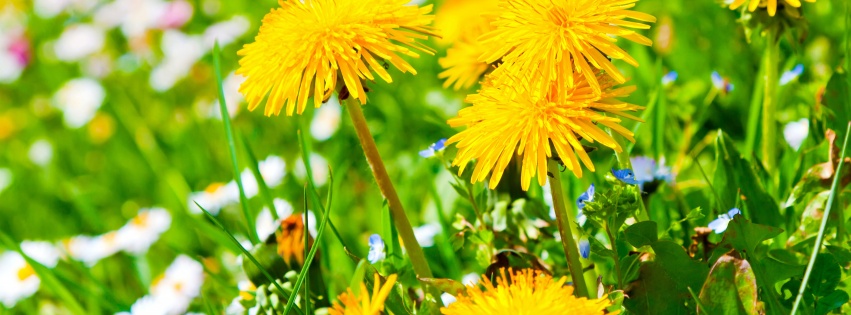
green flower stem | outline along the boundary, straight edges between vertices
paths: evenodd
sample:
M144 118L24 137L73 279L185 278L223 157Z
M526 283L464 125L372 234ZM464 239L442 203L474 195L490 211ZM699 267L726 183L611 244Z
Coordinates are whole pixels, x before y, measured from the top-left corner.
M762 121L762 160L768 173L771 173L776 167L776 142L777 131L776 116L778 97L777 89L778 85L779 41L776 31L769 31L766 37L765 50L763 61L764 74L763 77L763 85L764 91Z
M619 167L622 169L627 168L632 169L630 158L628 150L623 150L620 152L615 152ZM636 216L637 221L649 221L650 219L649 214L645 207L643 202L639 202L639 210ZM624 141L622 140L622 136L614 132L610 132L610 134L615 141L621 148L625 148ZM638 200L642 200L641 191L637 189L636 192L636 197Z
M563 189L560 177L561 172L557 163L553 160L548 160L548 172L553 175L550 178L550 187L558 225L562 243L572 277L575 289L575 294L579 297L589 297L588 287L585 281L582 264L579 259L580 255L574 235L569 215L565 206Z
M610 228L610 224L607 222L605 225L605 229L611 245L611 250L615 253L613 257L617 273L617 277L618 289L621 290L624 288L623 281L622 271L621 267L620 260L616 244L616 239Z
M391 181L369 129L360 104L354 98L350 97L342 101L348 110L358 137L377 184L382 194L387 200L394 222L412 263L417 276L421 278L433 278L423 251L416 239L411 225L407 217L397 193Z

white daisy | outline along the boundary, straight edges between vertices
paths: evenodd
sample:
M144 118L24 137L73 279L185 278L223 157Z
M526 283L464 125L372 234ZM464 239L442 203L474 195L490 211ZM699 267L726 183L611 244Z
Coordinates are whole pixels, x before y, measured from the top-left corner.
M4 305L8 308L12 308L21 300L33 295L38 289L40 285L40 280L36 274L34 268L28 264L24 258L20 253L13 251L6 251L0 255L0 290L0 304ZM24 241L21 245L23 252L28 256L39 263L49 268L55 267L59 259L59 250L52 244L46 242L32 241Z
M337 98L332 96L323 106L316 110L310 126L310 132L314 139L321 141L325 141L335 134L339 128L341 121L341 107Z
M98 236L88 236L82 235L73 237L62 241L63 248L66 254L73 259L80 261L89 266L93 266L103 259L113 255L121 249L118 243L118 233L114 231Z
M65 125L70 128L78 128L83 126L93 119L104 101L106 95L104 89L98 81L90 78L78 78L67 81L56 93L53 98L53 103L55 107L62 111Z
M327 159L316 153L311 153L309 160L311 165L314 184L318 187L324 186L327 182L329 174ZM306 181L306 170L300 157L296 164L294 173L300 181Z
M119 229L117 233L118 242L119 246L122 250L131 254L137 255L146 253L151 245L159 239L160 235L169 229L172 219L170 213L166 210L161 208L141 209L136 217Z
M48 165L52 159L53 155L53 148L51 144L46 139L42 139L33 143L30 147L28 154L29 159L35 164L39 166L43 167Z
M56 57L60 60L67 62L76 62L92 54L101 50L104 46L105 38L105 34L104 30L96 26L88 24L76 24L66 28L60 36L55 42L53 47Z
M155 67L151 72L149 83L156 91L165 91L170 89L179 81L186 77L193 65L199 61L208 50L203 44L201 36L193 35L188 35L176 30L167 30L162 37L161 46L163 51L164 57L160 64Z

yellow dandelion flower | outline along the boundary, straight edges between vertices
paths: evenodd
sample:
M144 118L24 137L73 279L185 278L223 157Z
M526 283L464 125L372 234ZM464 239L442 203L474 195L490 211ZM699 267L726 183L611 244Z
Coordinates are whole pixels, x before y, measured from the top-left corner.
M565 286L566 276L557 280L548 275L527 269L521 270L514 273L509 269L507 273L503 268L500 273L495 286L487 277L482 277L481 285L469 285L465 293L458 296L456 301L448 306L441 309L441 313L445 315L487 314L492 315L543 314L559 314L586 315L605 314L605 308L610 306L610 301L605 297L598 299L577 298L573 294L573 287Z
M374 276L374 285L371 299L365 284L361 283L359 297L354 294L350 288L345 292L338 296L338 302L335 302L329 312L330 315L375 315L382 314L384 309L384 303L392 289L397 277L395 274L387 277L387 281L382 285L380 285L380 278L377 272Z
M420 7L407 4L409 0L314 0L292 1L279 0L280 8L274 9L264 17L258 34L254 42L246 45L238 52L240 67L235 73L246 77L239 90L245 97L252 111L266 98L265 115L279 114L285 105L287 114L291 116L296 108L299 114L304 111L309 97L314 96L314 106L319 107L337 87L338 75L351 95L363 104L367 100L361 80L374 80L373 73L387 82L391 82L392 78L385 68L385 62L404 72L416 74L416 70L400 56L419 57L418 51L433 54L434 50L417 41L427 39L427 35L434 35L428 24L432 22L431 5Z
M573 171L578 177L582 176L579 159L590 171L594 171L594 166L579 140L598 142L619 152L623 149L602 127L607 127L634 142L633 133L618 124L622 121L617 116L639 121L638 117L625 113L644 108L616 99L628 95L635 90L635 86L615 87L616 82L609 76L598 71L595 78L602 88L602 94L595 94L587 82L577 72L574 86L548 82L548 92L544 94L537 91L540 83L528 82L530 77L505 79L494 79L495 72L486 78L478 94L469 95L465 101L473 105L459 111L458 117L448 120L451 127L466 126L466 129L448 139L447 144L454 143L459 150L452 164L460 167L459 175L473 159L477 159L471 182L483 181L490 174L489 187L495 188L511 158L516 154L521 158L521 185L524 190L528 189L532 177L536 176L540 185L545 185L547 173L547 158L553 156L551 145L567 168Z
M734 0L730 5L730 9L734 10L744 5L744 4L748 4L747 9L752 12L761 7L766 8L770 16L775 16L777 10L778 4L781 0ZM801 0L782 0L783 2L796 8L801 6ZM817 0L803 0L809 2L814 2Z
M540 73L546 82L557 80L573 85L574 81L574 72L583 74L592 89L599 95L601 88L596 80L595 69L605 70L616 82L623 83L627 80L608 58L622 60L634 66L638 65L637 61L615 44L619 37L647 46L651 45L651 40L631 29L649 29L649 25L639 22L655 22L656 18L648 14L630 10L638 0L504 0L499 4L503 13L491 24L496 28L479 39L485 43L500 43L499 48L481 56L481 60L491 63L501 59L506 64L516 64L522 72ZM501 67L494 70L498 73Z
M438 60L441 67L446 70L438 74L438 78L445 79L444 88L452 87L457 90L463 88L469 88L479 81L491 66L491 65L479 59L481 55L499 48L498 46L493 43L484 44L476 39L482 34L486 33L486 30L491 28L487 25L480 25L477 32L473 32L453 44L453 46L447 50L447 55Z
M494 18L482 13L496 10L499 0L445 0L437 9L434 26L440 33L440 38L436 38L436 42L440 45L445 46L454 44L459 41L463 41L471 35L473 39L482 34L479 32L482 26L488 25Z

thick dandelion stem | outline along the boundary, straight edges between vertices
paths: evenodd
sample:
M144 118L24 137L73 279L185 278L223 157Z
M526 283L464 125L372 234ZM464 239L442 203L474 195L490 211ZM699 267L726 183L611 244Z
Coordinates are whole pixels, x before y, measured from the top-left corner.
M569 215L565 206L563 188L559 175L561 174L557 163L552 160L548 160L548 171L552 175L550 185L553 205L555 209L561 240L573 281L575 289L575 294L579 297L589 297L588 288L585 281L582 265L579 259L580 255L574 235Z
M382 194L386 198L396 227L407 251L417 276L421 278L429 278L433 277L422 249L416 239L411 225L407 217L397 193L390 179L368 126L360 104L356 99L350 97L342 101L348 110L358 137L377 184Z
M777 89L779 82L778 76L779 54L779 41L776 32L770 30L766 37L765 50L763 58L763 66L764 70L763 81L764 93L763 102L762 125L762 160L766 169L770 174L776 167L776 142L777 132L776 115L778 99Z

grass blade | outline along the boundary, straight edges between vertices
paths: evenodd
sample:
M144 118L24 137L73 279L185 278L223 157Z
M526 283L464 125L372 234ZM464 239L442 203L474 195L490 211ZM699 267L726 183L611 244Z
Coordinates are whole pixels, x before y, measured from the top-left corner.
M223 88L223 82L221 73L220 58L220 48L217 41L214 46L213 55L215 74L219 98L219 105L226 136L235 179L239 189L240 202L244 216L246 220L249 237L253 244L259 243L259 238L257 234L255 225L253 224L254 220L252 215L248 208L247 199L245 195L237 160L235 138L229 114L227 108Z
M269 188L262 176L259 169L259 165L255 155L244 134L242 136L242 142L246 153L249 159L250 168L256 179L261 197L263 198L270 210L272 216L274 220L278 220L279 217L274 204L274 200L272 196Z
M851 133L851 122L849 122L846 130L842 152L839 157L839 162L835 173L827 203L823 213L822 220L813 250L803 278L790 315L796 314L799 308L810 276L818 253L821 247L830 213L837 195L838 184L841 177L841 171L843 167L847 149L848 147L849 133ZM844 224L844 222L839 222L839 224Z
M232 242L241 249L242 253L254 264L271 283L273 285L283 294L285 298L291 299L290 297L286 296L287 294L285 290L281 287L269 273L256 259L249 251L242 246L239 242L215 217L199 204L196 201L195 203L208 217L217 227L227 234ZM296 307L295 309L298 314L305 315L300 308ZM297 292L294 289L293 292Z
M304 161L304 167L307 172L307 176L308 184L314 204L322 210L322 223L319 224L319 229L316 230L316 241L310 249L310 251L304 259L304 266L301 267L301 272L298 273L298 278L293 286L293 292L298 292L301 288L307 275L316 252L319 248L320 240L331 215L330 211L334 184L334 174L329 172L331 175L328 180L328 194L328 198L326 202L328 206L328 211L321 204L316 202L319 198L313 185L313 175L310 166L309 156L306 147L302 144L302 158ZM284 310L284 314L289 314L290 310L295 304L295 297L291 297L287 302L287 306ZM304 137L299 129L298 135L300 143L304 144ZM305 299L309 299L310 295L305 295ZM307 300L305 305L310 302Z

